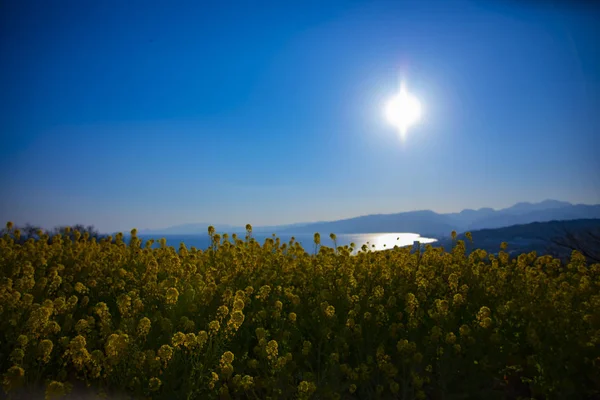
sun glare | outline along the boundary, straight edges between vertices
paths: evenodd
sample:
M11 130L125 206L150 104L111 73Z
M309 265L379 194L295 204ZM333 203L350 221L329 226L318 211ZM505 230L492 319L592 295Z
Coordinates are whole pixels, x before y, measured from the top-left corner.
M400 92L388 102L385 111L388 121L398 129L402 137L406 134L408 127L419 121L422 115L422 109L421 104L417 98L409 93L407 91L403 83L401 86Z

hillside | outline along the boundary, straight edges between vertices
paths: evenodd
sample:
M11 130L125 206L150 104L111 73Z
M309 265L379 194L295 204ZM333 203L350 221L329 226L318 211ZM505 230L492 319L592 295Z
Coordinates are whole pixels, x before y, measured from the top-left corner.
M540 254L551 254L560 258L570 257L572 250L566 247L558 245L554 242L567 242L571 237L584 247L596 255L600 249L596 250L598 242L590 240L589 233L600 235L600 219L576 219L578 220L561 221L539 222L511 226L502 228L477 230L471 232L473 243L469 242L464 233L458 235L457 240L464 240L467 244L467 249L483 249L494 254L500 250L499 246L502 241L508 244L507 251L512 254L517 254L536 251ZM452 249L452 239L445 238L436 243L436 246L441 246L448 250Z

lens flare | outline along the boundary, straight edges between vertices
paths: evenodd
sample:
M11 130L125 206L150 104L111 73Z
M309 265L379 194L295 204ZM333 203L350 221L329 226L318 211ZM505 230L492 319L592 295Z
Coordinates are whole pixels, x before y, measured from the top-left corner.
M385 112L388 122L398 128L399 132L403 137L405 135L409 127L419 121L422 115L422 107L420 101L414 96L407 91L404 84L402 84L400 91L397 95L390 99L386 106Z

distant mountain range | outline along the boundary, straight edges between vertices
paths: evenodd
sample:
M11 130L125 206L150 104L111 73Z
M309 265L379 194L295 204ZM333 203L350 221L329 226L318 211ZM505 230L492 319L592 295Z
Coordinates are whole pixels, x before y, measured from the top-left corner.
M253 227L254 232L284 234L291 233L295 234L320 232L321 234L368 233L404 232L417 233L425 237L443 238L448 236L454 230L461 232L505 227L513 225L560 220L591 219L600 218L600 205L593 205L573 204L566 202L554 200L546 200L539 203L521 202L505 209L495 210L491 208L483 208L476 210L466 209L458 213L441 214L429 210L405 212L392 214L378 214L333 221L273 226ZM164 235L171 234L205 234L210 223L193 223L155 230L141 230L140 234ZM220 224L213 224L218 232L244 232L245 228Z

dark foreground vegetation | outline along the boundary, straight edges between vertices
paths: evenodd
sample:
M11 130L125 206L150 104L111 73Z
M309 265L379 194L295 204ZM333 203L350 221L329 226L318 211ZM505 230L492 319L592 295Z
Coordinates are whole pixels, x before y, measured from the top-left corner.
M429 246L423 252L399 247L386 252L371 252L365 247L354 257L351 246L320 246L321 237L315 234L315 248L308 252L297 243L268 239L262 244L252 239L250 225L245 238L217 234L209 228L213 245L208 249L160 247L152 250L152 242L141 243L134 230L128 243L121 236L101 238L66 227L52 237L40 231L38 239L24 240L10 224L0 242L0 366L4 393L10 398L26 397L27 390L44 390L47 399L67 394L74 385L89 385L89 392L154 399L290 399L596 399L600 392L600 264L592 264L580 252L573 252L567 263L548 255L527 254L511 255L503 249L495 256L483 250L465 251L469 240L456 240L450 252Z

